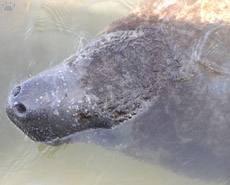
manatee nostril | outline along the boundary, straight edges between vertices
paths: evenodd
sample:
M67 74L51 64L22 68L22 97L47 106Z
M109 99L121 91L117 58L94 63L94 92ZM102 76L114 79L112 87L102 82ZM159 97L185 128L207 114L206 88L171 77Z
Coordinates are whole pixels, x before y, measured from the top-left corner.
M15 98L19 93L20 93L21 89L20 85L19 87L18 85L17 87L13 89L12 94Z
M26 108L23 104L19 103L15 105L15 107L16 111L22 114L26 112Z

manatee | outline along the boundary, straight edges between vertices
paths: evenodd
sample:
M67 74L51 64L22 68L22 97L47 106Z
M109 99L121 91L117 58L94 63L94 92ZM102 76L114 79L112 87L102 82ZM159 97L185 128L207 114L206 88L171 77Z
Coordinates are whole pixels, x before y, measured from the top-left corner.
M81 50L53 68L46 70L16 86L9 95L6 108L7 115L14 124L33 140L50 144L60 144L64 142L74 142L81 141L100 145L120 151L140 159L160 164L178 173L187 175L192 177L216 180L229 181L230 173L230 82L230 23L230 14L229 1L174 0L169 2L165 0L148 0L143 2L126 16L114 22L96 38L91 41Z

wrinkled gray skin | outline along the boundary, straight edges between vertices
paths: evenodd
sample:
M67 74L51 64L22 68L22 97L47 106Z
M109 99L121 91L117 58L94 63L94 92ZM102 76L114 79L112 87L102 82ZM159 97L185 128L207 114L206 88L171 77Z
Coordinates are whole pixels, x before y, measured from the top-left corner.
M132 30L111 31L93 40L80 51L54 68L47 70L17 86L10 95L7 106L7 113L10 119L27 135L34 140L54 144L71 141L82 141L101 145L115 149L145 160L162 164L180 173L195 177L220 180L229 180L230 172L230 103L230 76L228 71L230 55L229 26L215 24L205 25L197 25L180 22L163 22L151 20L148 27L142 27Z

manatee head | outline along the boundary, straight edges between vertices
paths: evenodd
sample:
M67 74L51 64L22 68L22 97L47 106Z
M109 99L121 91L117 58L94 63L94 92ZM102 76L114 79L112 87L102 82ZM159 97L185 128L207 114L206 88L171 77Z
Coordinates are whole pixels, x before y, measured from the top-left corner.
M144 29L137 31L118 31L106 34L99 37L88 44L78 53L67 59L61 64L51 69L45 71L15 87L10 94L7 105L7 113L12 122L33 140L45 142L64 137L83 130L98 128L110 128L132 118L145 104L156 97L160 88L163 84L166 77L166 65L171 65L166 63L158 65L159 61L167 61L170 57L167 51L162 34L155 30Z

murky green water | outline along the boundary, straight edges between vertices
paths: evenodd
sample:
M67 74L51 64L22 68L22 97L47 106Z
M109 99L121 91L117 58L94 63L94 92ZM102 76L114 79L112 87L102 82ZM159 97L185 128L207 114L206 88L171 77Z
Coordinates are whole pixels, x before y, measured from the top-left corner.
M15 1L0 1L0 75L0 115L1 119L0 124L0 185L74 185L78 184L83 185L163 185L174 185L210 184L197 179L191 179L177 175L169 170L156 165L146 163L117 152L110 151L98 146L93 146L82 143L78 143L53 147L33 142L25 136L7 119L4 108L9 90L17 84L30 76L58 63L81 48L87 42L94 37L104 29L114 20L127 14L130 9L141 0L38 0L34 1L28 0Z

